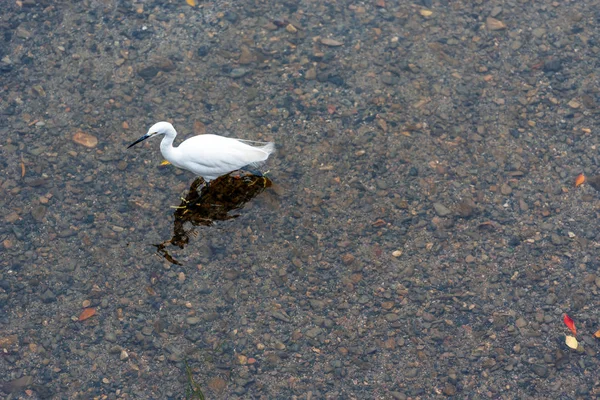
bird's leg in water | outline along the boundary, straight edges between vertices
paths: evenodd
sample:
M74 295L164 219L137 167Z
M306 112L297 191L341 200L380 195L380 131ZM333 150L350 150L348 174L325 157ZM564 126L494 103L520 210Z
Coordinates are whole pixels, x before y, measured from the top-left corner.
M254 168L250 168L244 167L243 170L246 171L255 176L262 177L264 174L260 171L259 170Z
M195 191L200 187L202 183L205 183L204 179L202 177L198 177L192 184L192 185L190 188L190 192Z

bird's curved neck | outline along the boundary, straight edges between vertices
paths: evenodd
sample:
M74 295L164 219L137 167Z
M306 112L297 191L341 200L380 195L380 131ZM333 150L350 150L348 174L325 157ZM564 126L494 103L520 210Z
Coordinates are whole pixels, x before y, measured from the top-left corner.
M160 144L160 149L162 154L165 159L173 164L174 155L178 149L172 146L175 138L177 134L175 130L173 129L166 132Z

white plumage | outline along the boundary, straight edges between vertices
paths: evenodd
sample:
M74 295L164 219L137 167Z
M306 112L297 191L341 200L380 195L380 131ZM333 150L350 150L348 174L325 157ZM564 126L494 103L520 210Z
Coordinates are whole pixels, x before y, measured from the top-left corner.
M187 170L202 178L207 182L223 175L247 166L256 167L266 160L276 147L273 142L258 142L225 137L211 134L205 134L192 137L186 140L177 147L172 145L177 133L173 126L168 122L162 121L153 125L146 134L130 145L129 148L150 137L157 135L164 135L160 145L161 153L166 160L176 167Z

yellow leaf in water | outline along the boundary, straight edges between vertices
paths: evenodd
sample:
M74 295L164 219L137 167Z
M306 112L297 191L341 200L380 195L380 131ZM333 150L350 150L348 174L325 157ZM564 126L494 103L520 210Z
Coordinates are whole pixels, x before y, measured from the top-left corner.
M170 162L166 160L163 160L160 164L160 166L170 165Z
M189 6L194 7L195 7L197 3L196 2L195 0L186 0L186 2Z
M578 347L578 342L576 338L572 336L566 336L565 342L567 346L573 349L577 349Z

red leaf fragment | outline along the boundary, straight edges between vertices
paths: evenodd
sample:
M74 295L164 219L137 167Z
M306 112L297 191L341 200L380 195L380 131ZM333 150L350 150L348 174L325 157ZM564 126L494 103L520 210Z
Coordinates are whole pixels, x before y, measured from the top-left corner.
M576 335L576 328L573 320L572 320L566 313L563 318L563 321L573 334Z

